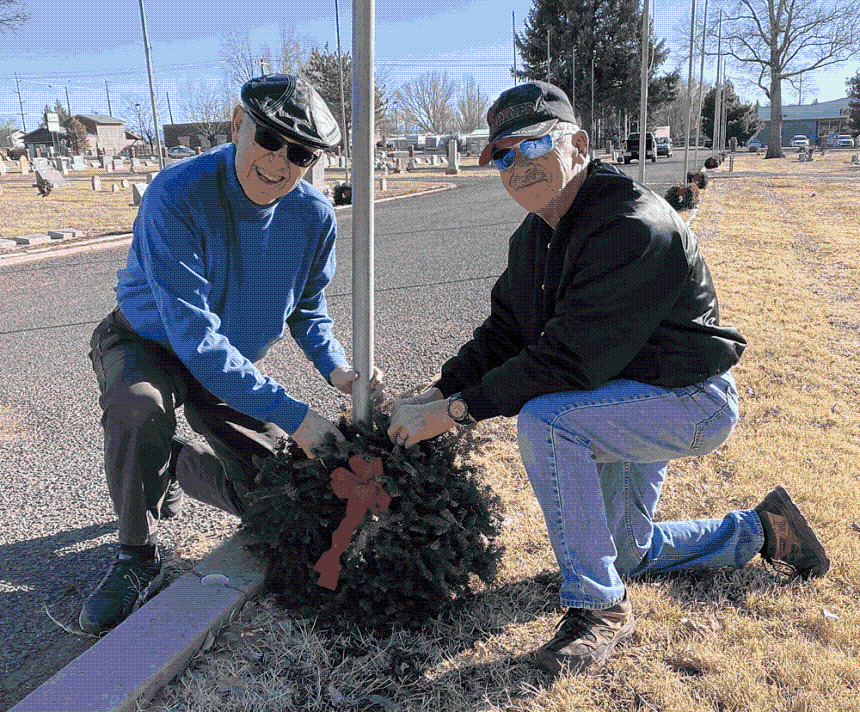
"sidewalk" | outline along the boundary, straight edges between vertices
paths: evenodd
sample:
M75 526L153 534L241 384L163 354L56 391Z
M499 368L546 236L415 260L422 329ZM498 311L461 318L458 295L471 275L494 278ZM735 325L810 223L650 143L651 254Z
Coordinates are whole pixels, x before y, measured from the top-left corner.
M81 655L14 706L9 712L134 712L139 702L147 701L184 670L210 634L214 634L247 601L261 592L265 578L265 565L244 548L242 534L237 533L211 552L189 572L183 575ZM228 578L226 584L205 578L211 574L222 574Z

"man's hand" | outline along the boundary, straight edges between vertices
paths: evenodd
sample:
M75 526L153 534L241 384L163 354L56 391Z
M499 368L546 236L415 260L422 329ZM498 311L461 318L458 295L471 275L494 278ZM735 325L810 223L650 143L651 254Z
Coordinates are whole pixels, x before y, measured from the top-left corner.
M447 400L439 399L428 403L416 404L405 404L398 408L391 418L388 434L391 441L406 447L410 447L422 441L436 436L458 424L449 417L447 410Z
M405 405L419 405L428 403L439 400L443 398L442 392L436 387L430 387L421 393L411 397L403 399L396 399L391 409L391 419L393 420L398 410Z
M304 451L309 458L316 458L316 448L324 443L329 433L333 434L337 442L345 442L345 437L335 425L312 409L310 409L299 427L291 437Z
M358 377L358 372L354 370L351 366L336 366L329 376L329 379L332 385L342 392L348 395L352 395L352 384ZM370 380L372 398L382 397L384 373L378 367L374 366L372 378Z

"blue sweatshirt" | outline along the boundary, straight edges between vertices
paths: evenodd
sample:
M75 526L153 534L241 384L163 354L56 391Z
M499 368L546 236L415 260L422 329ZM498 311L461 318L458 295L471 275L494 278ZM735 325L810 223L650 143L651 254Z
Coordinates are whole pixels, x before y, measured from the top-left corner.
M336 224L333 208L320 192L304 181L283 198L264 207L247 199L234 172L235 144L228 143L202 155L173 164L159 173L144 193L133 230L134 234L125 269L118 272L117 300L124 316L139 335L150 338L172 351L204 387L234 409L294 433L306 415L309 406L291 397L279 383L263 375L255 365L272 344L283 338L286 323L294 340L326 379L336 366L347 364L341 344L333 337L324 291L334 273Z

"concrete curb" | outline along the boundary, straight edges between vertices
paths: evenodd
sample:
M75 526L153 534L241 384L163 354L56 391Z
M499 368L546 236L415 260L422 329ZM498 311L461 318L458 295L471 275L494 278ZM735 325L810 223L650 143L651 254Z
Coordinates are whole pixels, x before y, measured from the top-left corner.
M148 701L176 676L182 673L209 635L228 621L231 614L263 589L266 566L243 547L244 537L238 532L211 552L190 572L179 578L90 648L14 706L9 712L133 712L139 703ZM203 577L213 573L225 574L230 580L225 584L203 585Z
M84 252L92 252L117 247L130 245L132 240L132 233L124 233L122 234L90 239L74 244L53 246L49 248L43 248L23 253L13 253L0 256L0 267L27 264L56 257L61 257ZM374 203L380 203L407 198L423 196L457 188L457 184L447 183L439 187L430 190L377 199ZM351 208L351 205L344 205L333 208L337 211Z

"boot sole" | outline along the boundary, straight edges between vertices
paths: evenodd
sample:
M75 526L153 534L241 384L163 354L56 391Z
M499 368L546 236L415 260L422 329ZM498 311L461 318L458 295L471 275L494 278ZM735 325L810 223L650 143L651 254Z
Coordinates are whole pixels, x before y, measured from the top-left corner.
M604 662L613 651L618 644L631 638L635 631L635 619L631 619L605 647L601 652L596 651L592 654L584 656L576 656L564 655L542 648L535 653L533 662L537 667L546 672L555 675L564 672L571 674L576 674L595 664Z
M784 514L803 542L812 552L818 560L819 565L809 571L806 577L818 577L823 576L830 570L830 563L823 546L814 530L809 525L805 517L793 501L786 489L779 484L771 493L781 507Z

